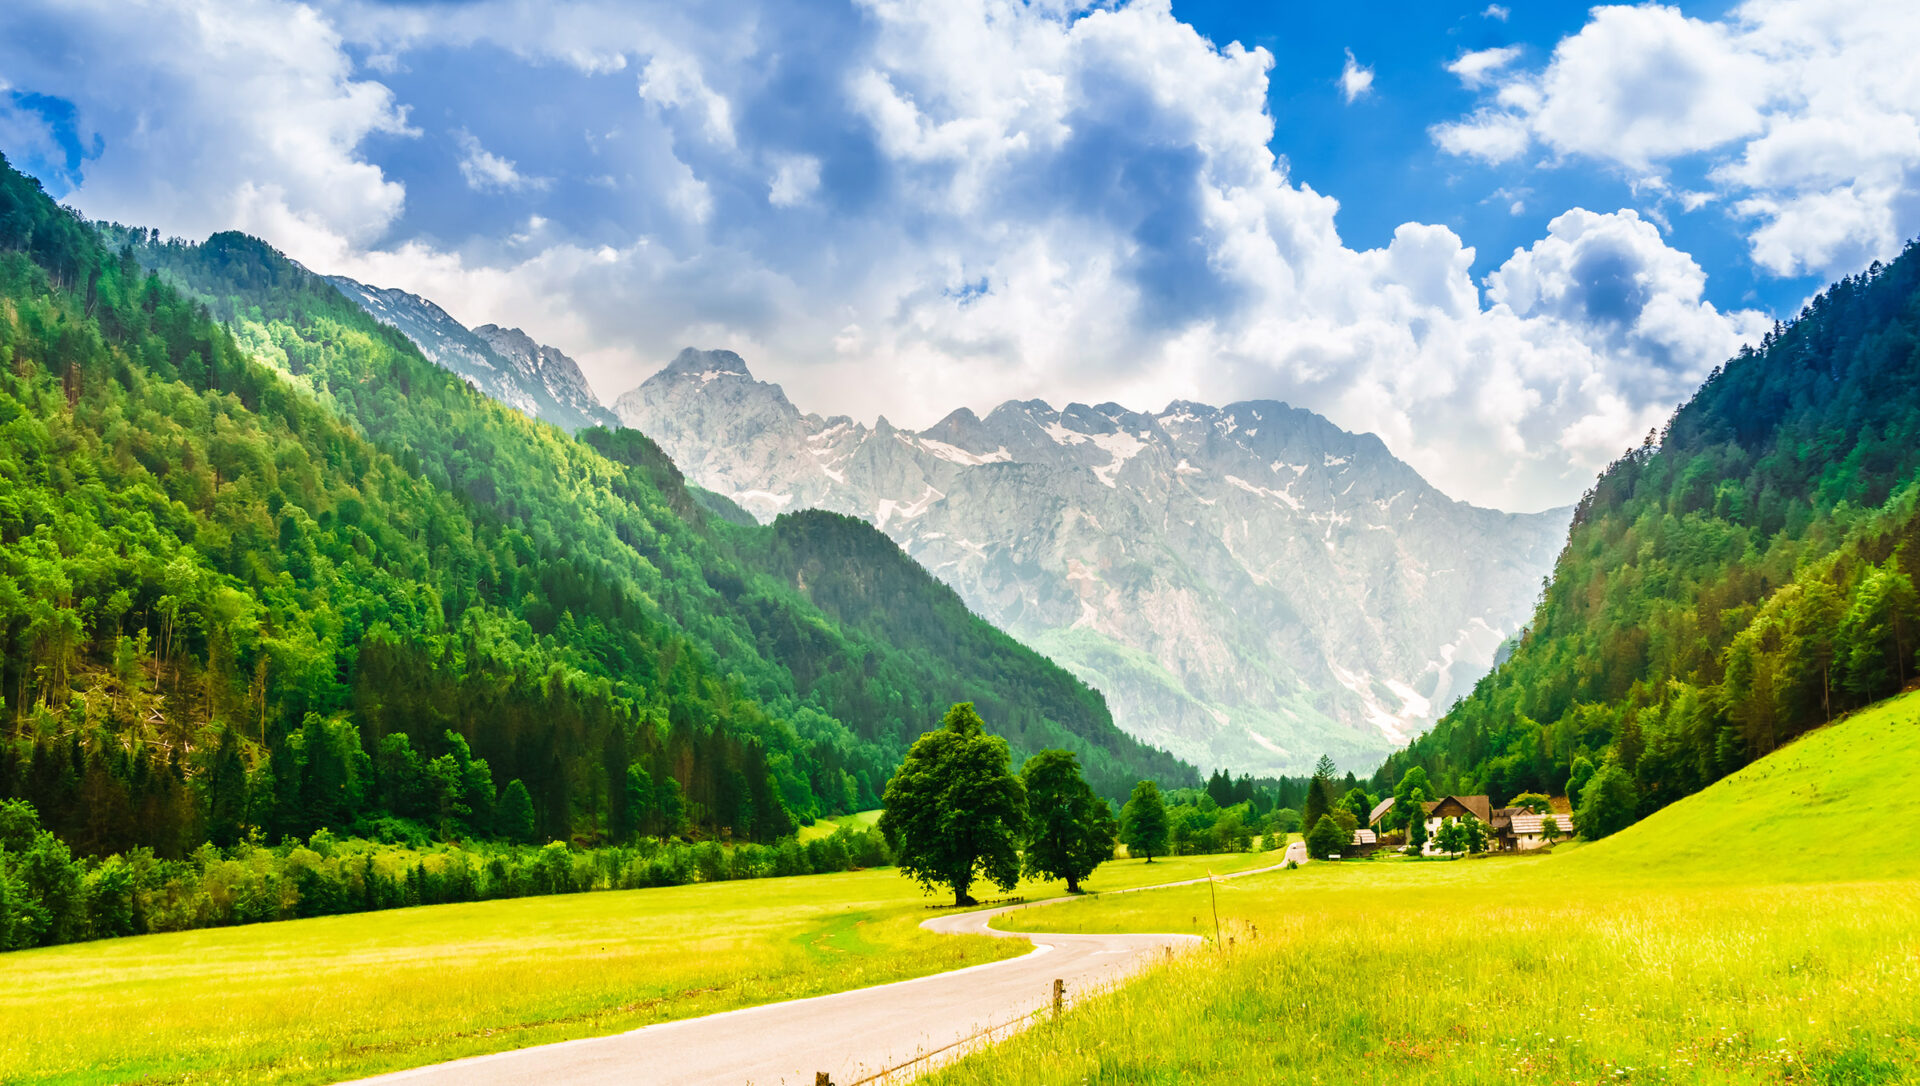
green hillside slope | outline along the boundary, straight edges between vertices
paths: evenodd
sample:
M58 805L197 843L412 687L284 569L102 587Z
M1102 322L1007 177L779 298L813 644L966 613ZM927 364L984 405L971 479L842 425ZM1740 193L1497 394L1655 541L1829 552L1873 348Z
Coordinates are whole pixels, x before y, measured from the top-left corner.
M1060 706L1060 716L1010 721L1016 746L1070 741L1087 756L1142 775L1168 765L1123 736L1070 676L1038 659L938 659L822 613L793 588L741 561L649 441L628 431L576 440L486 400L317 279L252 238L220 234L203 246L160 242L141 229L93 229L0 162L0 721L0 795L31 800L50 828L88 855L146 847L165 857L258 832L270 840L400 815L447 835L493 834L492 806L512 780L524 783L538 836L594 842L680 828L765 840L813 814L869 808L906 744L957 695Z
M1389 785L1417 764L1446 792L1489 792L1497 802L1521 791L1579 790L1597 773L1608 801L1581 825L1601 835L1697 790L1847 710L1890 695L1915 674L1920 637L1920 483L1920 249L1912 246L1896 262L1834 284L1795 320L1714 372L1661 433L1611 466L1578 505L1568 541L1532 622L1507 660L1411 747L1387 761L1376 781Z
M1910 693L1876 705L1802 737L1694 795L1678 801L1617 834L1554 859L1573 871L1661 872L1687 878L1722 876L1788 882L1920 877L1920 853L1910 836L1920 825L1920 792L1912 788L1904 769L1920 764L1920 693Z

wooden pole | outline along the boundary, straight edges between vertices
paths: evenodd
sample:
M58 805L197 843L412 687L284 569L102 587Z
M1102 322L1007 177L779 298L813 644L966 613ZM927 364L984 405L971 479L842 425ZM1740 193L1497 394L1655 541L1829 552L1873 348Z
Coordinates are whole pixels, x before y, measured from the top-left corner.
M1062 1012L1064 1004L1064 994L1065 988L1063 979L1056 978L1053 983L1053 1012L1056 1017Z
M815 1086L832 1086L829 1073L824 1071L816 1072Z
M1217 907L1217 890L1213 875L1209 869L1208 878L1217 948L1220 944L1220 931Z

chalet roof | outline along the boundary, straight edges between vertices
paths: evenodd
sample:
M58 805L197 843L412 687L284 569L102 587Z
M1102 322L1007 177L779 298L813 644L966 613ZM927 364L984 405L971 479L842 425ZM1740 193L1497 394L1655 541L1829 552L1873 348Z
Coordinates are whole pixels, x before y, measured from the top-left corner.
M1355 846L1377 844L1377 835L1370 829L1360 828L1354 832L1352 843Z
M1378 823L1383 816L1393 808L1395 801L1395 797L1389 796L1381 801L1372 808L1368 820L1370 826Z
M1425 804L1426 814L1430 817L1434 816L1437 809L1450 803L1458 806L1481 821L1491 825L1492 819L1492 811L1489 796L1482 794L1467 796L1448 796L1436 801Z
M1548 816L1529 813L1520 813L1511 817L1510 832L1515 835L1540 834L1544 832L1544 821ZM1552 814L1562 835L1572 833L1574 828L1571 816L1564 814Z

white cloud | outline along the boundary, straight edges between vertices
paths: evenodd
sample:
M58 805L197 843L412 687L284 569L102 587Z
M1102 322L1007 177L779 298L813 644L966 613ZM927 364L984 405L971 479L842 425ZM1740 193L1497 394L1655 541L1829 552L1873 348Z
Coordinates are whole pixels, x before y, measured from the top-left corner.
M237 227L282 239L334 239L360 245L376 241L403 209L405 190L364 159L360 145L373 133L410 134L405 111L381 84L356 78L337 31L312 8L257 0L247 3L177 0L132 5L104 0L73 0L50 5L19 4L4 17L10 33L0 34L0 65L18 85L79 104L79 123L90 133L107 133L99 156L85 169L85 182L67 198L95 215L157 226L170 233L200 235Z
M1508 20L1511 13L1509 8L1498 4L1491 4L1481 12L1482 17L1504 22Z
M1633 214L1568 213L1482 285L1472 279L1473 251L1448 227L1407 222L1383 249L1350 249L1334 226L1338 201L1293 180L1273 149L1266 50L1210 44L1159 0L1080 8L983 0L869 0L850 10L745 4L691 20L676 5L492 3L339 9L353 44L404 66L413 50L488 46L542 65L635 82L645 103L621 118L621 144L645 150L617 167L583 149L590 172L648 169L644 185L623 178L605 211L633 210L631 231L581 236L555 206L452 250L424 241L390 244L381 234L400 207L398 187L358 156L369 133L402 130L405 118L383 86L354 80L333 35L331 78L276 87L262 65L251 93L302 118L320 100L358 125L319 126L323 175L375 180L358 201L310 184L278 156L248 157L215 123L273 132L273 115L233 117L245 100L169 97L168 126L199 135L171 152L233 162L233 172L177 173L166 158L132 158L135 125L103 126L113 169L90 165L87 186L190 185L155 199L170 210L202 192L220 196L197 225L81 201L89 210L201 233L241 222L314 267L427 294L465 321L516 324L578 356L600 392L617 395L688 343L737 349L805 409L928 424L961 404L983 410L1014 396L1158 407L1172 399L1282 398L1377 434L1447 492L1482 503L1535 508L1570 500L1755 324L1702 303L1700 269ZM160 71L206 70L207 45L160 24L149 33L180 48L178 61L131 48L113 56L132 74L76 92L92 113ZM525 102L486 102L487 132ZM1520 154L1536 137L1518 113Z
M1431 135L1439 146L1453 154L1477 158L1490 163L1499 163L1514 159L1525 153L1532 143L1532 134L1523 120L1508 114L1491 111L1481 111L1465 121L1438 125L1431 129Z
M706 135L716 143L732 146L735 140L731 106L727 99L708 86L696 60L673 50L655 55L647 62L639 77L638 89L641 97L661 108L688 108L701 119Z
M1351 49L1346 49L1345 62L1339 81L1344 100L1350 104L1371 92L1374 76L1373 70L1358 63Z
M820 186L820 160L810 155L778 155L774 157L775 171L769 183L769 203L779 207L791 207L806 202Z
M1511 72L1496 83L1491 103L1458 122L1434 126L1433 138L1451 153L1497 162L1515 159L1537 144L1555 154L1609 161L1648 188L1677 160L1706 155L1715 191L1679 194L1683 209L1721 199L1749 221L1753 260L1776 275L1845 273L1874 258L1888 258L1920 227L1920 67L1920 13L1910 5L1857 4L1831 0L1750 0L1719 20L1691 19L1672 7L1596 7L1583 29L1559 43L1544 70Z
M1469 88L1477 88L1487 83L1494 75L1517 59L1521 52L1519 46L1505 46L1467 52L1446 66L1446 70L1455 75Z
M517 191L529 188L545 188L548 183L546 179L527 177L519 173L514 162L487 151L476 137L464 128L452 134L461 151L459 169L468 186L476 191Z

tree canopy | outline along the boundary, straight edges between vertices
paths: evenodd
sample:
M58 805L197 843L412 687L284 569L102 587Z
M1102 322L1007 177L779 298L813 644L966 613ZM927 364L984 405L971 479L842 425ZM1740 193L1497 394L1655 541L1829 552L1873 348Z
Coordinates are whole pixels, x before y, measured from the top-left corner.
M957 906L976 903L969 891L976 880L985 879L1009 891L1017 884L1022 867L1018 848L1026 823L1026 793L1019 779L1012 773L1007 741L989 734L971 702L961 702L950 707L939 729L925 733L915 742L886 788L879 824L903 873L930 890L939 885L951 889Z
M1112 858L1117 827L1107 803L1095 795L1082 776L1076 757L1069 751L1054 750L1038 752L1025 763L1020 774L1026 794L1028 825L1024 863L1028 875L1066 881L1068 893L1081 893L1080 883L1102 863Z
M1165 854L1168 848L1170 827L1166 806L1156 782L1144 780L1137 783L1122 810L1121 825L1122 839L1132 856L1143 856L1150 864L1156 854Z

